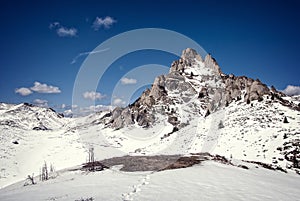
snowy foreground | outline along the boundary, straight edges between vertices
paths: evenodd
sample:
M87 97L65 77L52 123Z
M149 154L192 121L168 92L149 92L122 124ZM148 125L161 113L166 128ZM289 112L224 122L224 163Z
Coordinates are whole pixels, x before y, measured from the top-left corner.
M99 123L102 114L94 114L80 118L62 118L52 111L24 104L16 105L0 104L0 143L1 147L0 158L0 201L13 200L138 200L300 200L300 177L291 166L291 161L286 160L285 156L292 152L296 148L300 138L299 126L300 122L300 113L276 102L270 104L266 97L262 102L254 101L250 104L246 104L243 100L232 103L227 107L206 117L193 118L188 125L171 134L173 126L162 116L152 129L144 129L137 125L133 125L119 130L114 130ZM284 169L289 173L265 169L261 167L257 168L255 164L245 163L249 170L233 166L207 161L189 168L154 172L126 172L118 171L116 167L99 172L68 171L63 169L77 166L87 161L88 151L91 146L94 150L96 161L124 155L150 155L173 154L186 155L192 153L209 152L214 155L218 154L239 161L243 160L260 162ZM37 185L24 186L27 175L39 175L44 161L53 165L58 172L58 177L42 182L36 178ZM182 114L182 118L188 115L184 108L179 108ZM283 122L284 117L288 119L289 124Z
M0 200L6 201L13 200L72 200L124 200L228 200L300 200L300 195L299 190L300 182L299 175L274 171L256 167L255 165L247 164L250 169L244 169L211 161L206 161L201 164L188 168L155 172L120 172L117 168L96 172L70 171L61 172L56 178L43 182L39 182L35 185L23 186L24 182L20 182L0 190Z

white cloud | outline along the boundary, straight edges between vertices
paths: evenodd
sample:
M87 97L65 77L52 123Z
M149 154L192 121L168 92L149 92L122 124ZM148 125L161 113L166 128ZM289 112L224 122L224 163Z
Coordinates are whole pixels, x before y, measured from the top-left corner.
M73 28L72 28L61 27L56 30L57 34L61 37L73 37L77 35L77 29Z
M73 115L73 113L71 109L69 109L64 111L63 112L64 116L69 117Z
M94 101L96 100L100 100L106 97L107 96L100 94L102 93L92 91L88 91L84 93L83 92L83 96L85 99L89 99Z
M114 107L110 105L90 105L92 106L82 107L73 108L69 110L65 110L64 113L66 116L70 116L71 113L73 117L74 116L84 116L97 112L110 111L114 109Z
M42 107L48 107L48 102L49 101L40 99L36 99L32 102L35 104Z
M34 82L34 86L30 88L31 90L36 92L39 93L50 93L48 94L55 93L61 93L61 90L57 87L45 84L43 84L39 82Z
M63 26L58 22L52 22L54 23L50 23L49 28L50 29L52 30L55 29L57 34L59 35L57 36L64 37L72 37L77 36L77 31L78 33L77 29L72 27L73 28L68 28L64 26Z
M282 92L290 96L296 95L300 95L300 86L296 86L288 85Z
M60 27L60 23L58 22L52 22L54 23L50 23L49 28L49 29L53 29L59 27Z
M92 105L86 108L89 109L91 111L99 112L100 111L108 111L113 109L113 107L109 105Z
M107 29L111 28L112 25L117 22L115 19L109 16L104 17L106 18L102 18L96 17L96 18L93 23L92 27L93 27L95 31L99 30L101 27L105 27L103 28Z
M72 60L71 64L72 64L76 63L78 58L82 56L93 54L99 53L109 50L109 48L104 49L95 51L85 52L80 53Z
M135 84L137 83L137 80L136 79L128 78L125 77L121 79L121 83L124 85Z
M116 106L123 106L127 103L125 101L120 98L116 98L115 100L114 98L113 105Z
M28 88L22 87L17 89L16 88L15 93L21 94L19 95L25 96L29 95L33 92Z

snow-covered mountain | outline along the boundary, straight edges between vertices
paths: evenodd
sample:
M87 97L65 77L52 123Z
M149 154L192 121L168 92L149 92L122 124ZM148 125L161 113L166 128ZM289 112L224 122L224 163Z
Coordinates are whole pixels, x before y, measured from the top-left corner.
M2 126L13 127L17 129L30 130L47 130L58 129L67 122L63 119L63 115L56 113L53 109L49 108L44 108L32 105L33 104L24 103L16 105L10 104L0 103L0 125Z
M29 104L14 105L1 103L0 108L1 156L0 187L23 179L29 174L33 173L37 176L44 161L54 164L57 169L66 168L86 162L89 148L93 148L96 160L101 160L117 156L132 155L153 155L168 154L189 155L194 153L207 152L224 156L243 163L264 163L272 167L285 170L290 174L288 179L281 185L288 185L294 178L295 171L299 173L300 149L300 103L299 96L290 97L278 91L273 87L269 88L259 80L255 80L244 76L227 75L222 72L215 59L210 54L203 58L193 49L184 50L180 59L172 63L168 74L159 76L155 79L151 88L143 92L139 99L127 107L123 108L118 107L111 111L92 114L86 117L66 118L51 109L37 107ZM66 175L56 181L61 183L69 179L70 175ZM102 176L106 178L117 176L106 172ZM152 200L144 195L137 195L138 199ZM264 172L254 172L250 177L255 178ZM102 197L97 194L98 198L116 200L107 196ZM85 178L79 178L77 174L75 179L84 182ZM231 172L235 169L225 168L225 172ZM68 196L54 199L68 200ZM281 173L278 177L287 178L285 174ZM273 181L274 175L265 179ZM50 184L50 189L55 187L55 182ZM186 172L182 170L184 174L191 174ZM10 192L9 188L4 193Z
M85 161L85 151L78 139L78 135L71 133L65 133L69 126L72 122L70 118L65 118L60 114L49 108L43 108L26 103L17 105L11 104L0 103L0 165L0 188L7 185L23 179L26 175L34 173L35 175L39 174L39 170L45 160L56 165L58 169L69 167L71 165L78 165L78 160Z
M174 127L179 128L184 126L192 119L196 117L202 117L227 106L234 101L241 100L249 102L256 100L262 101L264 95L269 95L270 98L274 98L281 99L282 94L277 92L275 88L270 89L258 80L254 80L245 76L237 77L233 75L227 75L223 74L215 59L208 55L203 59L195 50L189 48L184 50L180 59L172 63L169 74L160 76L156 78L151 89L146 90L136 102L125 108L117 108L111 113L111 117L108 123L114 128L118 129L128 125L137 124L144 127L148 127L155 124L158 120L159 115L167 116L169 121ZM294 107L299 110L298 105L290 105Z
M158 153L176 153L176 154L205 151L245 160L260 161L284 167L292 167L294 158L300 159L300 106L297 97L289 97L278 91L273 87L269 88L260 81L242 76L227 75L223 73L215 60L209 54L203 59L192 49L185 49L180 59L172 63L169 74L160 76L155 79L151 89L146 90L137 101L125 108L117 108L101 119L105 125L102 130L108 141L126 152L149 154ZM153 136L148 140L144 140L144 136ZM133 137L143 137L140 140Z

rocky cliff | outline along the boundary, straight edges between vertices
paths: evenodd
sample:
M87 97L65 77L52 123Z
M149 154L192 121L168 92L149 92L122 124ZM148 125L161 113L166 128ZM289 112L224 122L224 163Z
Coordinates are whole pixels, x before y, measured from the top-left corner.
M242 100L248 103L255 100L262 101L265 95L269 95L270 99L276 98L282 101L285 101L281 98L284 94L279 93L274 87L270 89L258 79L255 80L244 76L225 75L221 70L215 59L209 54L202 58L195 50L188 48L183 51L180 59L173 62L167 75L161 75L156 78L151 88L144 91L142 95L132 104L125 108L115 108L110 114L105 116L103 120L107 125L117 129L136 123L143 127L149 127L154 124L159 115L163 115L177 129L187 124L191 118L199 116L205 116L223 107L227 106L234 101Z

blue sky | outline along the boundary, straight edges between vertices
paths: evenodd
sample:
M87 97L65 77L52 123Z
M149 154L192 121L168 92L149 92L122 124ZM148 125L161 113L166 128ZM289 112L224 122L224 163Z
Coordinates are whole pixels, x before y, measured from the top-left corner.
M300 40L300 6L299 1L190 1L186 1L28 1L24 2L12 1L1 1L0 6L0 69L0 102L18 103L27 102L50 106L59 109L62 104L71 105L74 81L82 63L87 56L86 52L90 52L104 41L116 35L133 29L148 28L162 28L171 30L181 33L194 40L215 57L224 72L258 78L268 85L273 85L282 91L287 85L300 86L299 52ZM115 102L122 103L122 97L112 97L112 91L117 82L128 72L137 66L150 63L154 63L169 66L176 56L158 51L142 51L127 55L116 61L106 72L98 87L96 94L90 93L83 94L83 98L91 101L96 98L96 104L111 104L112 100L119 99ZM140 78L129 78L123 83L135 85ZM145 87L141 87L134 95L135 98Z

